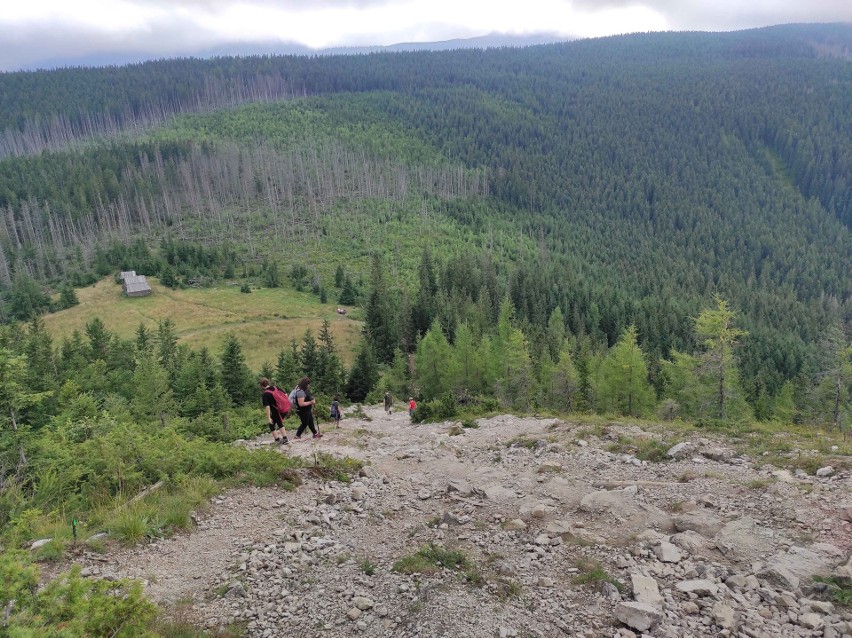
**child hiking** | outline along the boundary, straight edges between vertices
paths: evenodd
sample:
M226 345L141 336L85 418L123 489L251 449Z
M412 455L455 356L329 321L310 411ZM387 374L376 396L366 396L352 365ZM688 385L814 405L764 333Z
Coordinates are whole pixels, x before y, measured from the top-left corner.
M300 381L294 393L296 401L296 409L300 419L301 423L296 433L295 439L300 439L306 428L310 429L315 439L323 437L315 426L313 412L316 401L312 396L309 389L311 381L309 377L303 377Z
M391 413L393 402L390 392L386 392L384 395L384 410L389 416Z
M330 409L330 418L332 422L334 428L338 428L340 424L341 416L340 406L339 401L339 396L335 395L331 404Z
M277 387L271 385L268 379L264 377L260 379L259 383L262 391L262 402L266 415L269 429L272 434L275 441L279 446L288 444L289 442L283 422L283 418L289 411L289 400L286 394ZM283 415L281 410L284 410Z
M409 417L413 417L414 412L416 408L416 402L413 397L409 397Z

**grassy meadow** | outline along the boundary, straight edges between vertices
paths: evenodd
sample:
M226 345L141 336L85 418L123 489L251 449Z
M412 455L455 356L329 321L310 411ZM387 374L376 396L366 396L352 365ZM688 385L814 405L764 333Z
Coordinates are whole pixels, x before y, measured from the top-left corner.
M249 366L255 371L265 362L275 364L278 352L294 338L300 341L308 327L317 336L324 318L330 321L332 334L341 357L347 365L351 365L362 328L358 310L348 309L351 314L344 316L337 315L335 303L321 304L315 295L286 288L257 289L248 294L240 293L239 286L222 284L212 288L173 290L161 285L156 278L149 278L153 293L147 297L127 298L112 278L105 278L92 286L77 290L78 306L45 316L45 325L56 342L72 334L74 330L83 331L87 322L98 316L110 331L123 338L132 338L140 322L153 330L159 321L169 318L174 322L180 341L195 349L205 346L215 355L219 353L228 333L235 333L241 344Z

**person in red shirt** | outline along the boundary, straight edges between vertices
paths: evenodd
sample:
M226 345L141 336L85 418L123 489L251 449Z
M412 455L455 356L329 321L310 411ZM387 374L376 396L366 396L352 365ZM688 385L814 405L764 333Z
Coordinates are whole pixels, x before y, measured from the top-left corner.
M414 412L416 408L416 403L413 397L409 397L409 416L412 417Z

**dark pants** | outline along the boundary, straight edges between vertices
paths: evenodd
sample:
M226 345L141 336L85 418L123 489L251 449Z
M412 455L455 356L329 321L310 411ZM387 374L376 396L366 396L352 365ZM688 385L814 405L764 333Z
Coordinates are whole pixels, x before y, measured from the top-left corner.
M280 414L277 409L273 408L270 408L270 417L272 422L269 426L270 432L274 432L276 430L285 428Z
M304 410L299 410L298 413L301 422L296 434L297 437L301 437L307 427L309 428L313 434L317 434L317 430L314 424L313 413L311 409L306 409Z

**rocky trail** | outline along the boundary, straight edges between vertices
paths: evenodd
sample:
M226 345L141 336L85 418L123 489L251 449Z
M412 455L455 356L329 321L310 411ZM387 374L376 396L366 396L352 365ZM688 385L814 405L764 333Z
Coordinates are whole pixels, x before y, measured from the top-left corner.
M296 491L248 488L232 490L214 499L191 533L81 561L88 575L142 578L149 596L168 606L181 603L186 616L209 629L241 622L249 636L340 637L451 637L668 636L831 637L852 636L852 612L826 601L811 578L816 575L852 577L852 486L849 470L823 468L817 477L778 469L739 455L723 441L695 438L669 449L667 461L654 463L609 450L620 435L636 439L655 436L634 425L584 426L561 420L504 416L477 420L478 428L465 429L456 423L411 425L404 410L387 416L380 408L367 408L366 418L345 418L341 429L290 446L283 453L311 457L317 450L364 461L361 476L349 483L324 481L308 473ZM244 443L252 448L268 444L268 437Z

